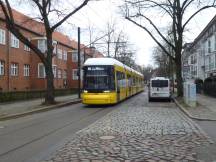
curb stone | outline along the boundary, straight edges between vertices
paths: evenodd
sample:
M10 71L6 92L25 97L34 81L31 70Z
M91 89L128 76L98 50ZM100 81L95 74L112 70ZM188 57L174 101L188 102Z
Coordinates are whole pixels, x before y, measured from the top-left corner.
M173 99L174 101L177 106L188 116L192 119L202 121L216 121L216 119L201 118L195 117L188 112L174 97Z
M2 117L0 117L0 121L8 120L22 117L29 115L32 115L33 114L47 111L52 110L66 106L76 104L81 102L81 99L74 99L74 100L62 103L57 104L55 105L47 106L33 110L28 111L20 113L18 113Z

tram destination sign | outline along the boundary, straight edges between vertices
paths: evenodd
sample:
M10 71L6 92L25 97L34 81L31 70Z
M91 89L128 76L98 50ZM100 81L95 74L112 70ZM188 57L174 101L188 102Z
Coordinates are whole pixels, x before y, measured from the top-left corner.
M99 70L104 71L105 69L105 67L88 67L88 71L94 71Z

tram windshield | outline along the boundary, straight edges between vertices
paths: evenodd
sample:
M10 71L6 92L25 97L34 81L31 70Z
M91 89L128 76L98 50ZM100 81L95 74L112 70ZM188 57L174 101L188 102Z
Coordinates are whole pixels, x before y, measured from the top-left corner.
M114 90L114 70L113 66L86 66L88 67L84 67L84 84L83 86L84 90L92 91L97 92L108 90Z

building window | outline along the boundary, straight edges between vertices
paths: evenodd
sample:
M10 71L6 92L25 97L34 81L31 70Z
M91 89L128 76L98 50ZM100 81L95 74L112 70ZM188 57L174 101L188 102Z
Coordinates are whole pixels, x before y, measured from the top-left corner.
M24 50L29 52L30 50L30 48L26 45L24 43Z
M18 64L16 63L12 63L11 66L11 76L18 76Z
M62 70L60 69L58 69L58 78L62 78Z
M78 62L78 51L76 50L74 50L72 54L72 62Z
M73 69L72 72L73 80L78 80L78 74L77 76L78 70L77 69Z
M39 48L41 52L44 53L46 52L47 48L47 41L44 39L40 39L42 40L38 40L38 50Z
M208 40L208 53L211 53L211 40Z
M67 77L67 70L63 70L63 79L66 79Z
M214 37L214 49L216 52L216 34Z
M57 67L58 66L54 65L52 67L54 78L58 77L57 76Z
M56 44L52 45L54 46L53 53L54 54L58 53L57 52L57 45Z
M205 71L208 71L209 69L209 57L206 57L205 62Z
M215 56L215 70L216 68L216 54Z
M5 44L5 30L1 29L0 30L0 44Z
M211 57L209 56L208 64L209 66L209 70L211 70Z
M195 72L194 70L194 75L197 76L197 66L195 66L194 68Z
M208 55L208 42L207 40L204 44L204 51L205 55Z
M83 80L83 76L84 72L85 71L81 70L80 79Z
M39 63L38 66L38 78L45 78L46 74L45 73L45 68L43 63Z
M57 49L57 57L60 59L62 59L62 50L61 49Z
M64 50L63 53L63 60L65 60L66 62L67 58L67 51Z
M16 39L18 38L11 33L11 47L18 48L19 48L19 39Z
M191 55L190 58L190 64L193 64L193 55Z
M84 56L85 58L83 51L81 54L81 63L84 63L85 59L84 61Z
M24 64L24 76L26 77L30 76L30 65L28 64Z
M210 70L214 69L214 55L211 55L210 58Z
M5 62L0 60L0 75L4 75L4 68Z

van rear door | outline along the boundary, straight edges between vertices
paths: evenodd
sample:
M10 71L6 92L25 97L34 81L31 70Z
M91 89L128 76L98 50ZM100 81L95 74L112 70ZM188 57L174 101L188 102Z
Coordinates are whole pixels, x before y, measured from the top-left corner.
M151 91L152 93L156 93L160 94L161 93L165 93L169 92L169 80L152 80L151 83Z

